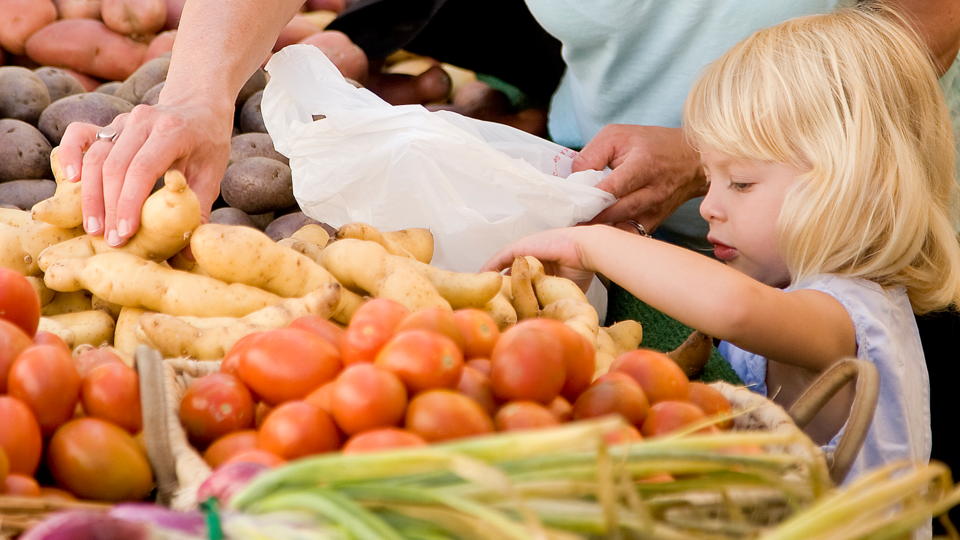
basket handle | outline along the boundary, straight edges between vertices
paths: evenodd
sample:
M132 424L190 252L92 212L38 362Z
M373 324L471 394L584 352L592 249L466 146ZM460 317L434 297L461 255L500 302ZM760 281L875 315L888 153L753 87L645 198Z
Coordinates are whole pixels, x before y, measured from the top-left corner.
M879 390L879 376L875 366L867 361L851 358L846 358L834 364L820 375L789 408L788 413L799 427L805 427L832 397L852 379L855 379L855 393L851 409L844 432L833 454L830 466L830 475L835 484L839 484L846 476L861 448L875 413Z
M156 350L141 344L136 350L134 356L139 378L139 387L141 399L144 440L148 457L155 476L158 488L158 503L169 506L170 500L160 500L164 494L172 493L177 484L174 455L171 450L166 422L167 405L164 390L164 365L162 355Z

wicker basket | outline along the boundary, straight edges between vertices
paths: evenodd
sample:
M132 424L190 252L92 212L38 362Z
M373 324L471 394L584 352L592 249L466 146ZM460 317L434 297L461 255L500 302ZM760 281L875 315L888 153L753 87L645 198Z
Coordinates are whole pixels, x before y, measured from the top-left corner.
M22 497L1 495L0 500L0 538L13 538L40 522L50 514L65 510L83 510L106 511L110 508L109 504L90 502L47 499L36 497Z

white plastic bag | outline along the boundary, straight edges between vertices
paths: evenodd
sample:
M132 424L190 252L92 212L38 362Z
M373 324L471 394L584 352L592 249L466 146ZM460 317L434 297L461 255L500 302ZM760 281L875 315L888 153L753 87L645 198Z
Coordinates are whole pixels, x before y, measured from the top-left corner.
M266 66L270 79L263 93L262 110L265 124L277 150L290 159L296 199L307 216L336 226L360 220L385 230L424 226L434 233L436 250L433 264L456 271L475 271L497 250L526 234L589 220L616 200L612 195L594 187L606 173L594 170L570 174L574 151L505 125L475 120L447 111L431 112L418 105L391 106L369 91L353 87L318 48L307 45L294 45L275 54Z

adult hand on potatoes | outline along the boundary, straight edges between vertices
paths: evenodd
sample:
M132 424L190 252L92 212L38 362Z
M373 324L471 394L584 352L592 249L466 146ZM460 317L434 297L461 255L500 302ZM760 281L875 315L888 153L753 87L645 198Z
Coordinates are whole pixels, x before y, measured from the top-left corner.
M705 194L705 183L697 152L685 140L681 129L655 126L607 125L582 150L573 163L573 172L591 169L601 170L609 165L614 171L596 186L618 197L618 201L596 216L590 223L613 223L634 219L652 231L681 204L694 197Z
M545 273L570 279L584 291L589 287L594 274L584 257L582 247L588 227L570 227L544 231L527 236L510 244L493 255L485 264L481 271L497 271L511 266L516 257L530 255L540 260L544 267Z
M203 221L207 221L213 203L217 197L229 155L233 107L232 101L217 105L199 101L153 105L139 105L127 114L118 115L108 127L119 133L115 141L97 140L98 126L84 123L73 123L69 125L61 142L58 154L67 178L72 181L81 181L83 224L87 233L104 236L110 246L119 246L138 230L141 209L157 180L171 167L183 172L200 202Z

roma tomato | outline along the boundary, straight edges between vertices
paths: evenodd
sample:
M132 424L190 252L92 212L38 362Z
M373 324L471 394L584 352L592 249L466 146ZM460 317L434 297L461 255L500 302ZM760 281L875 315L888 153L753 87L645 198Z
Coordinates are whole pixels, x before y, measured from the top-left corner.
M575 401L579 394L591 384L596 366L596 351L593 345L583 336L575 331L567 325L557 320L542 318L524 320L525 326L533 329L537 329L556 340L562 346L565 369L565 380L561 393L568 401Z
M618 414L631 424L639 426L647 416L650 406L641 388L631 378L621 375L597 381L581 394L573 406L573 417L578 420L611 414Z
M191 440L199 446L204 446L228 433L252 427L254 422L254 406L252 398L246 387L234 376L223 373L214 373L196 379L190 383L181 401L179 412L179 418Z
M354 314L342 338L340 350L343 362L347 365L363 362L373 362L381 347L390 339L401 320L409 314L409 310L402 305L392 300L381 298L375 298L365 302Z
M469 359L478 358L489 358L496 343L500 336L499 328L493 318L487 313L479 309L468 308L457 310L453 312L455 322L464 341L463 350L465 358Z
M41 498L54 500L71 502L77 500L75 496L67 491L57 488L45 486L40 486L39 490Z
M288 327L296 328L315 333L339 350L344 332L344 328L325 318L317 315L308 315L297 318Z
M394 426L402 420L407 402L407 393L403 384L397 376L366 362L350 366L341 373L334 384L331 401L334 417L338 426L349 435L376 428Z
M648 349L638 349L621 354L610 367L611 372L617 371L625 373L634 379L641 387L651 404L667 400L686 400L688 396L688 378L679 366L664 353Z
M506 401L515 400L531 400L547 404L557 397L564 386L566 376L565 353L560 339L553 333L544 332L544 325L537 323L535 319L528 319L517 324L503 333L494 348L491 359L491 380L494 393L498 398Z
M73 416L79 399L81 380L69 352L52 345L34 345L23 351L17 358L11 367L8 377L8 391L10 395L23 401L33 412L44 434L52 434L54 430Z
M141 430L142 422L138 375L133 369L118 361L109 361L95 367L83 378L81 389L81 401L85 413L89 416L100 418L111 422L134 434Z
M465 367L470 367L480 372L489 377L491 373L491 364L489 358L473 358L465 362Z
M437 306L419 310L408 315L399 323L395 330L397 334L404 331L413 329L428 330L445 336L452 340L461 351L466 343L455 320L453 311Z
M463 360L461 351L453 341L444 335L432 331L415 329L396 333L383 347L377 355L375 365L380 368L392 372L399 377L411 393L438 388L454 388L459 381L463 367Z
M505 404L498 410L494 419L495 426L498 431L507 431L536 429L558 425L560 422L554 414L544 406L538 403L530 401L516 401Z
M15 360L25 349L33 344L31 339L21 328L6 320L0 319L0 394L7 393L7 379L10 368Z
M82 378L86 377L90 370L100 365L107 363L120 363L124 365L123 361L119 355L110 348L100 347L85 350L77 355L75 359L75 364L79 374Z
M699 408L708 416L728 414L732 411L732 406L720 391L706 384L699 382L690 382L688 386L688 400ZM719 429L724 430L730 429L733 425L733 419L731 418L715 424Z
M648 415L641 428L642 433L644 437L652 437L665 434L704 420L706 416L700 408L686 401L668 401L657 402L651 407ZM714 426L707 426L701 432L710 432Z
M10 469L10 465L4 449L1 445L0 448L0 485L2 485L6 477L9 473Z
M31 338L35 333L40 319L40 300L32 285L24 276L13 270L5 268L0 268L0 319L4 319L21 328Z
M335 385L335 380L326 383L310 393L304 400L319 407L329 414L333 415L333 392Z
M30 476L19 474L9 474L0 486L0 493L6 495L26 497L36 497L41 495L41 488L35 479Z
M238 351L237 369L240 379L257 395L268 404L274 405L293 400L299 400L324 383L333 379L341 369L341 363L338 350L316 334L295 328L282 328L257 334L253 339L244 342Z
M230 463L241 462L258 463L273 468L285 464L286 460L270 452L259 449L252 449L238 452L223 462L224 465Z
M249 429L230 433L221 437L212 443L203 454L203 458L213 470L225 462L234 455L240 452L257 448L257 443L258 435L256 430Z
M464 366L456 390L461 393L475 400L488 414L492 415L496 412L497 406L497 401L493 394L492 387L489 377L481 372L469 366Z
M9 463L9 472L32 475L36 469L40 459L42 443L40 427L28 406L21 401L13 397L0 395L0 448L5 454Z
M141 447L126 431L108 422L94 418L78 418L68 422L59 428L51 439L47 457L48 466L56 482L80 498L107 501L141 500L153 489L153 478L151 468Z
M379 428L354 435L344 445L341 451L345 454L353 454L405 447L417 447L426 446L427 442L421 437L407 430L396 428Z
M439 389L425 392L414 397L408 408L405 425L406 429L417 434L429 442L440 441L489 433L495 430L491 419L475 400L451 390Z
M340 445L339 435L336 427L328 414L318 407L304 401L291 401L278 406L268 414L258 433L258 448L272 453L284 459L294 459L308 455L336 450Z

